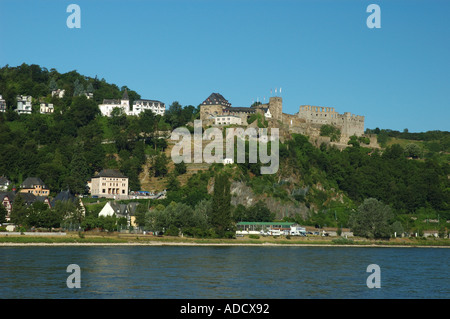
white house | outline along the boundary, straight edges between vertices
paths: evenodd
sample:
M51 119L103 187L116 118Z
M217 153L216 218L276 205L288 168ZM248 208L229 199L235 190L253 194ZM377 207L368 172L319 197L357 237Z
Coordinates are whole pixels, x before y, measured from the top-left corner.
M272 118L272 114L270 112L269 108L263 108L264 114L265 117L268 118Z
M57 89L58 90L53 90L52 93L52 97L57 96L59 98L63 98L65 94L65 90Z
M17 101L17 107L16 112L18 112L20 114L31 114L32 112L32 98L31 96L27 96L19 95L16 97Z
M235 124L237 125L241 125L242 121L240 117L233 115L221 115L214 117L215 125L231 125Z
M98 105L101 112L104 116L110 117L112 112L115 108L117 108L121 109L123 113L128 114L130 110L129 99L128 94L126 89L121 99L104 99L102 104Z
M224 158L223 160L223 164L225 165L229 164L233 164L234 162L233 158Z
M144 99L140 99L133 102L132 109L127 115L138 115L146 110L151 110L154 114L163 116L165 113L165 104L159 101L153 100Z
M0 112L6 112L6 102L3 98L1 94L0 96Z
M128 226L136 226L135 221L135 212L136 208L139 203L133 202L126 204L119 204L112 201L108 201L105 205L100 212L98 216L104 216L102 217L110 216L114 216L114 215L118 218L126 218L127 220Z
M40 106L40 113L43 114L49 114L54 112L54 108L53 104L43 103L41 103Z
M109 117L114 109L115 108L121 109L122 113L131 116L137 116L146 110L151 110L154 114L163 116L165 113L165 104L159 101L153 100L144 99L134 100L130 109L130 104L128 94L126 89L121 99L104 99L102 104L99 105L99 108L102 114L103 115Z

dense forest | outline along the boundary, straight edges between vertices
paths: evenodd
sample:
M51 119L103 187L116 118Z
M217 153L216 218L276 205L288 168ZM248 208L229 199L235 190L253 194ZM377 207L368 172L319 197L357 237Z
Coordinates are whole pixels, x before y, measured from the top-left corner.
M347 227L352 223L351 215L369 199L375 199L390 208L390 224L399 223L403 229L408 231L417 226L411 219L438 219L440 227L448 227L445 220L450 220L450 168L448 158L450 146L450 133L438 131L420 133L400 132L382 129L365 130L367 134L376 134L382 149L369 149L355 139L351 139L347 148L342 151L324 144L316 148L306 136L294 134L280 144L280 169L276 175L260 175L260 163L248 163L228 165L214 164L208 170L192 175L182 186L176 177L187 172L184 164L176 165L174 170L168 170L168 159L163 152L167 147L167 140L159 138L160 132L187 125L198 117L199 108L191 105L183 106L176 102L171 103L164 116L154 115L150 110L138 116L128 116L118 113L109 118L101 116L98 107L104 98L120 98L126 89L131 100L140 98L138 93L125 86L121 88L102 79L85 77L74 71L63 74L34 65L23 65L16 67L5 66L0 71L0 93L6 101L8 110L0 115L0 176L5 176L18 186L28 176L39 176L50 188L53 196L61 190L68 188L78 194L86 194L86 181L102 168L116 168L129 177L131 190L141 190L139 175L148 162L151 175L166 179L168 192L167 198L146 206L155 208L151 212L139 211L137 216L140 225L174 231L184 229L186 233L198 236L208 236L211 227L223 236L233 223L240 220L255 221L273 221L276 212L269 210L263 200L247 207L242 205L229 207L230 195L222 189L222 195L209 192L207 187L213 179L229 188L229 182L223 180L223 174L233 181L248 185L255 194L273 198L283 203L307 207L310 214L289 217L285 219L308 225ZM20 94L33 96L33 113L18 115L15 111L16 97ZM38 110L41 102L54 103L54 114L40 114ZM64 98L51 97L51 90L66 89ZM88 213L85 223L87 229L95 224ZM213 207L223 207L227 214L222 216ZM93 93L93 99L87 99L83 92Z

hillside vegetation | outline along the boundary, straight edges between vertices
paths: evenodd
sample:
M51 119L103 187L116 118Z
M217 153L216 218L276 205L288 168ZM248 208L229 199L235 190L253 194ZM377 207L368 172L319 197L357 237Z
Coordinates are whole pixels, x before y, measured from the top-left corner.
M0 172L18 186L27 176L39 176L50 188L53 196L62 189L68 188L79 194L86 194L86 181L103 168L116 168L129 177L131 190L168 190L166 199L148 203L151 208L168 209L172 202L182 205L178 209L194 214L201 209L208 212L214 193L214 181L219 173L225 173L231 183L231 214L236 222L243 216L257 220L262 216L288 220L314 226L349 227L349 216L367 199L374 198L389 206L393 212L389 223L399 222L405 231L421 230L431 227L437 229L447 228L450 217L450 201L449 132L403 133L387 130L369 130L369 134L377 134L383 150L374 150L366 147L355 139L351 139L349 147L343 150L324 145L315 148L306 135L293 134L280 145L280 169L273 175L260 175L261 163L242 163L229 165L173 164L170 158L171 145L167 139L161 138L161 132L187 125L198 117L198 107L180 105L177 101L171 104L163 118L148 111L136 117L117 114L110 118L101 117L98 106L104 98L120 98L126 88L131 100L141 96L127 87L120 88L101 79L86 77L74 71L63 74L34 65L23 65L17 67L4 67L0 69L0 92L7 102L8 110L0 115ZM19 115L14 111L17 94L32 95L34 111L31 115ZM40 101L54 103L54 114L38 114ZM51 96L51 91L57 88L66 89L66 95L61 99ZM87 99L82 92L93 92L94 99ZM431 225L429 220L439 220ZM140 224L147 223L143 217ZM169 211L176 212L172 206Z

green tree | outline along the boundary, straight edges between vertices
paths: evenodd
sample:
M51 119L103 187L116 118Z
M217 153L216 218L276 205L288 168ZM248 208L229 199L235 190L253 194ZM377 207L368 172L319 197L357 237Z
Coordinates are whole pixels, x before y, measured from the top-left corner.
M420 146L414 143L410 143L405 146L405 152L406 156L414 158L418 158L422 157L423 152Z
M179 182L175 173L170 173L167 181L166 188L169 191L175 191L179 189L180 187L180 182Z
M349 220L350 227L355 235L373 239L376 238L389 238L391 233L390 221L393 216L391 208L374 198L368 198L359 206L356 212L351 214Z
M28 209L22 196L19 192L15 197L14 200L10 217L11 222L15 224L16 225L24 225L22 226L28 225L27 219L28 213Z
M153 158L153 164L151 168L150 168L152 172L155 177L163 177L168 174L168 169L167 164L168 166L168 161L167 157L164 153L160 153Z
M0 203L0 224L5 223L6 221L7 211L5 207Z
M181 175L186 173L187 169L187 167L183 160L182 162L178 163L175 164L175 171L177 175Z
M274 220L275 216L275 214L270 211L266 204L262 201L258 201L258 202L251 206L252 207L247 208L245 221L256 222L270 222Z
M28 225L31 226L40 227L50 229L54 227L59 227L62 221L61 216L50 209L44 202L36 201L31 206L28 211L29 212L28 219Z
M66 222L78 223L79 225L83 220L83 210L80 203L69 200L62 201L58 200L55 204L55 206L53 209L54 214Z
M326 125L322 125L320 129L320 136L326 136L330 137L330 141L337 141L339 140L341 136L341 132L340 129L337 128L332 125L324 124Z
M227 236L227 232L232 231L231 203L230 182L228 176L224 173L219 173L215 176L214 183L214 189L212 201L212 205L214 208L211 213L210 221L216 233L219 237L223 237Z
M149 211L146 203L139 203L141 204L137 205L135 212L135 222L138 226L143 227L145 226L145 217L147 212Z

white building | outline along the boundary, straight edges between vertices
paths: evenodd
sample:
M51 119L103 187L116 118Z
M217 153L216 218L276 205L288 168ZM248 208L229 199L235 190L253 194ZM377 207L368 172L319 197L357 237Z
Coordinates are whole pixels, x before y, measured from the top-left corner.
M163 116L165 113L165 104L159 101L153 100L143 99L135 100L131 108L128 96L127 90L126 89L123 96L121 100L113 99L104 99L102 104L99 105L99 108L102 114L103 115L109 117L114 109L115 108L121 109L122 113L131 116L137 116L146 110L151 110L154 114Z
M231 124L241 125L242 121L240 117L233 115L220 115L215 117L214 116L215 125L233 125Z
M272 115L269 109L270 108L263 108L264 114L265 117L268 118L272 118Z
M20 114L31 114L32 112L32 98L33 97L29 96L18 95L16 99L17 99L17 107L16 112L18 112Z
M99 173L95 176L88 182L88 186L90 190L90 194L94 196L119 199L120 198L127 198L129 193L128 184L129 179L117 170L111 169L104 169Z
M3 98L1 94L0 96L0 112L6 112L6 102Z
M54 108L53 104L43 103L41 103L40 106L40 113L43 114L50 114L54 112Z
M133 102L132 110L130 111L128 115L138 115L146 110L151 110L154 114L163 116L165 113L165 104L159 101L154 100L140 99Z
M52 97L57 96L59 98L63 98L65 93L65 90L58 89L53 91L52 92Z
M223 162L224 165L233 164L234 162L233 158L225 158L224 157Z
M130 112L129 107L130 109L128 94L126 89L125 91L122 98L123 99L104 99L102 104L98 105L101 112L104 116L110 117L112 112L115 108L117 108L121 109L123 113L127 114Z

